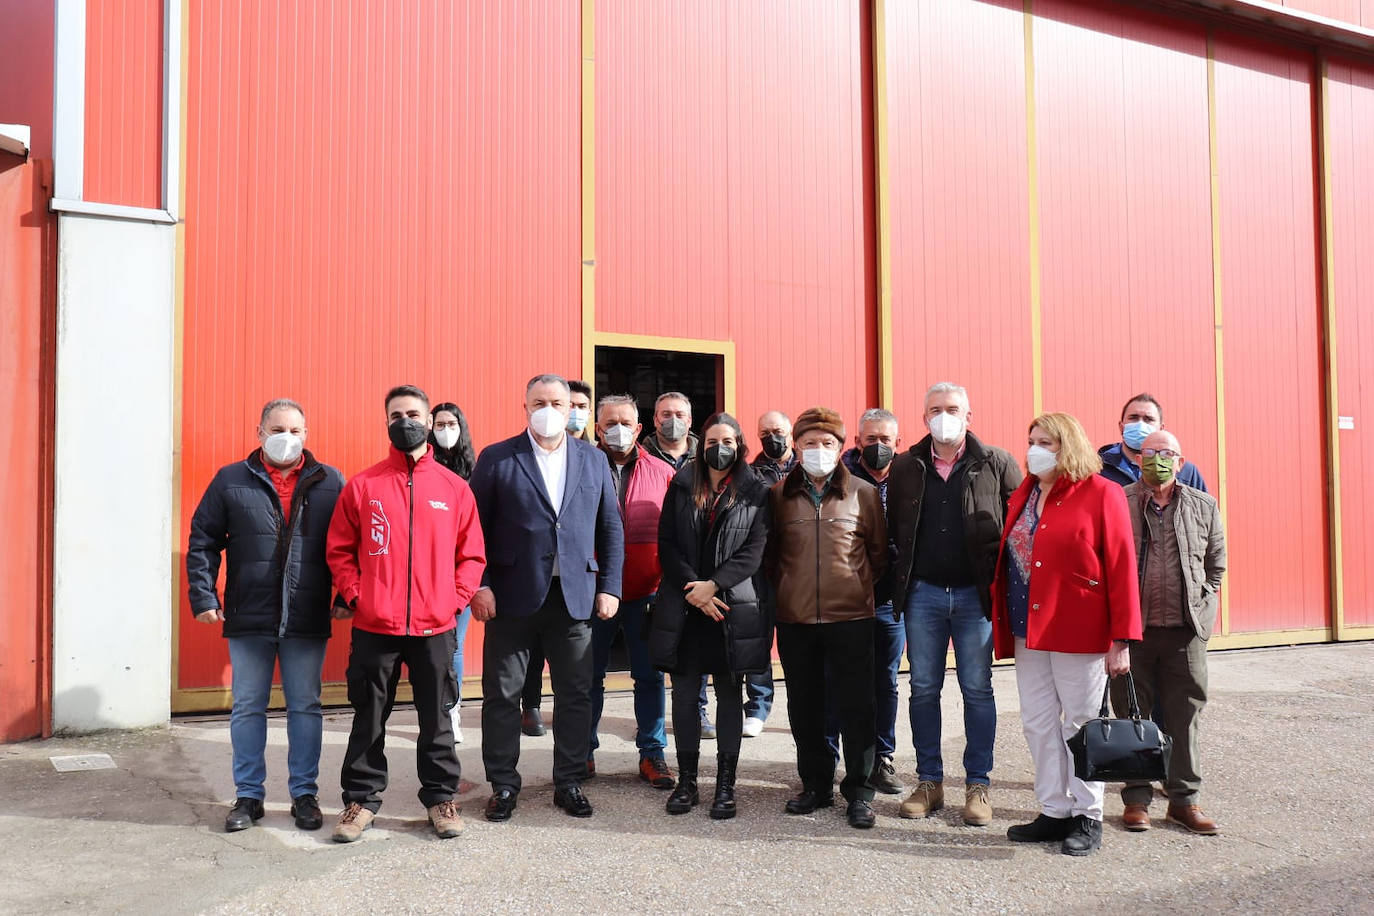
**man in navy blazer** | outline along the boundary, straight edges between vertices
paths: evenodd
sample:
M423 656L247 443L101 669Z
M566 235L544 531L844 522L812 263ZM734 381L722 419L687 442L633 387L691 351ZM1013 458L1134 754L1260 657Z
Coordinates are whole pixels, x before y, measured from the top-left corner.
M525 391L526 430L482 451L469 483L476 499L486 541L488 562L481 589L470 600L474 618L485 623L483 662L482 752L487 778L494 790L484 813L489 821L506 821L512 814L521 785L518 765L521 729L521 698L531 647L538 640L549 663L554 697L554 803L572 816L590 817L594 810L580 789L586 770L591 725L593 668L590 619L593 613L606 620L618 610L624 553L623 533L615 486L606 457L591 443L565 435L570 405L570 386L561 376L546 374L531 378Z

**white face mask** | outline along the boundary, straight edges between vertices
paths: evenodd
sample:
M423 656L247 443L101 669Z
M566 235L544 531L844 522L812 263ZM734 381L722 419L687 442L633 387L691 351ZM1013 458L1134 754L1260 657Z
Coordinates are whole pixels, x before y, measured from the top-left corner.
M460 436L460 431L458 427L444 427L434 429L435 440L443 449L452 449L457 443Z
M282 432L267 436L262 445L264 453L273 464L280 466L287 466L293 463L301 456L303 448L303 439L289 432Z
M941 444L951 444L957 441L963 435L965 428L965 422L963 416L942 412L929 419L928 424L932 437Z
M576 434L580 434L586 427L589 417L589 410L585 408L571 408L567 422L567 429Z
M536 435L546 438L552 438L565 429L567 422L567 416L553 406L545 406L534 411L530 416L530 427Z
M836 467L839 454L838 450L825 448L811 448L802 450L802 465L806 473L818 477L830 474Z
M1028 469L1031 475L1040 476L1055 468L1058 462L1057 454L1038 444L1028 447L1026 460Z
M634 440L632 427L622 424L615 424L606 429L602 434L607 447L616 452L625 452L630 448Z

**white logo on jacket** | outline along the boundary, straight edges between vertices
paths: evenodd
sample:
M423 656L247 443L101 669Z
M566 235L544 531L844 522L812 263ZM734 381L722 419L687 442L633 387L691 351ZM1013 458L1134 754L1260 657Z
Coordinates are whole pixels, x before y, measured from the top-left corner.
M450 511L448 506L444 501L428 500L429 504L432 508L445 511Z
M380 500L370 499L369 504L371 512L370 533L370 538L375 547L369 550L369 556L387 555L391 530L389 521L386 516Z

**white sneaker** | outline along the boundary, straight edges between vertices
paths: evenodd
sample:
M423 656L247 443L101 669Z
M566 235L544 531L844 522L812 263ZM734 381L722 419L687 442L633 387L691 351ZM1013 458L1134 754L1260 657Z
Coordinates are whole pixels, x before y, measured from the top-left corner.
M450 713L453 738L455 744L463 744L463 736L461 728L461 710L460 706L455 704Z
M752 738L760 736L764 727L764 720L754 717L749 717L744 720L742 730L742 736Z

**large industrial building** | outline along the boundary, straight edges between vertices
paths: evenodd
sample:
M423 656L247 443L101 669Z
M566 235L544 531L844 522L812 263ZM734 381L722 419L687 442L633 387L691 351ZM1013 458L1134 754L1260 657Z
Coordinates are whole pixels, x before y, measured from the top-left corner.
M5 550L0 551L0 740L60 731L159 724L175 712L228 708L228 654L216 629L191 623L181 567L190 513L216 468L249 454L261 404L286 395L306 405L311 450L351 475L385 454L383 392L402 381L464 406L479 446L519 432L524 380L549 370L649 399L664 387L692 392L698 418L724 407L750 425L762 410L828 404L854 423L865 406L891 406L915 443L924 388L946 378L968 386L978 434L1019 453L1029 419L1044 408L1074 412L1101 444L1115 441L1122 402L1147 389L1223 504L1232 549L1216 648L1374 637L1366 458L1374 442L1374 270L1374 0L440 0L0 0L0 324ZM337 624L325 679L342 681L348 624ZM471 627L468 674L480 672L482 626Z

